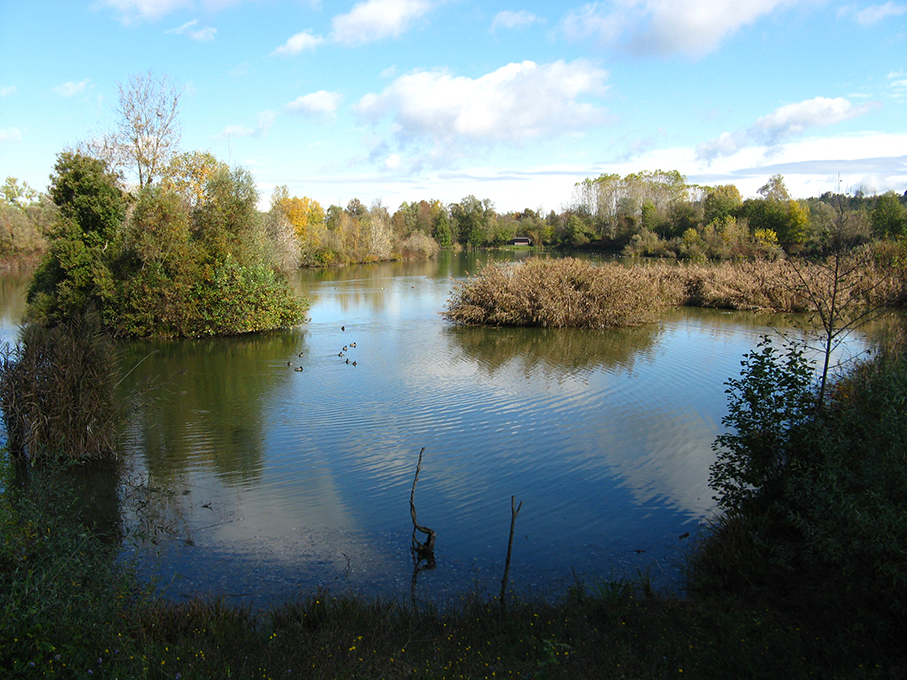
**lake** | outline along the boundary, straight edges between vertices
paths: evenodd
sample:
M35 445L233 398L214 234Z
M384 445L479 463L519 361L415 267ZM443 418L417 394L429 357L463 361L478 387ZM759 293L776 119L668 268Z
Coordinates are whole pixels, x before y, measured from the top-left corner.
M478 271L486 259L520 260L526 252L490 254L444 253L433 261L378 264L300 272L293 284L313 301L309 323L294 329L240 337L202 340L121 343L126 371L124 394L146 389L123 435L118 474L96 473L86 481L86 497L98 521L118 530L125 559L135 559L143 576L155 579L166 596L217 595L258 606L316 588L442 603L472 589L494 594L500 587L511 519L511 499L524 503L516 521L510 577L516 590L541 597L562 591L578 578L634 578L645 573L658 588L682 589L680 562L713 504L707 482L713 442L726 412L725 381L739 374L741 360L763 334L786 323L781 317L700 309L671 310L656 325L616 330L460 328L440 318L455 281ZM410 500L419 452L425 448L415 499L419 522L437 532L436 568L413 573ZM28 276L0 274L0 335L14 340Z

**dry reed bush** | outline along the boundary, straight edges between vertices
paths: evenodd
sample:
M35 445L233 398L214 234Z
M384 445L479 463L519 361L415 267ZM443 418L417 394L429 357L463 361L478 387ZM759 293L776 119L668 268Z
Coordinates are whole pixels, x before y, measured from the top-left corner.
M770 310L781 312L801 312L807 310L803 301L793 292L796 278L783 261L757 261L737 264L725 264L714 266L692 265L685 268L685 305L739 310L748 309Z
M760 310L790 313L816 312L822 300L841 288L841 270L828 261L760 261L714 265L665 265L624 267L616 264L598 265L571 258L554 260L531 258L519 265L488 264L478 276L456 286L443 316L454 322L469 325L605 328L641 325L655 320L658 310L668 306L689 306L741 310ZM867 260L866 264L852 269L854 281L848 282L848 304L853 306L891 304L907 298L907 276L901 276L898 269L878 267Z
M35 325L25 326L20 342L13 346L6 344L0 351L0 402L11 455L33 461L52 458L97 459L112 455L118 434L121 411L116 395L117 362L111 341L102 331L97 315L88 313L51 328Z
M502 326L524 326L602 328L641 325L655 320L658 307L662 304L657 280L640 268L627 268L612 264L595 266L586 261L570 258L554 260L531 258L520 265L487 264L478 277L457 285L444 313L445 317L457 323Z

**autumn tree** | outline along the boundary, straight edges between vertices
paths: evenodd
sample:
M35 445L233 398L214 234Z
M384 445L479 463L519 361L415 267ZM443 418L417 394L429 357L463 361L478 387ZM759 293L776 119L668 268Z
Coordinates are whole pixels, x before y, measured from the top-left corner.
M286 186L277 186L273 192L271 202L271 210L281 212L292 225L298 238L307 243L312 240L313 232L324 227L325 219L325 211L317 201L308 197L291 197Z
M191 208L199 208L206 199L206 194L208 183L217 173L225 170L229 171L229 166L209 152L199 151L179 153L174 156L163 170L160 183L167 188L176 191Z

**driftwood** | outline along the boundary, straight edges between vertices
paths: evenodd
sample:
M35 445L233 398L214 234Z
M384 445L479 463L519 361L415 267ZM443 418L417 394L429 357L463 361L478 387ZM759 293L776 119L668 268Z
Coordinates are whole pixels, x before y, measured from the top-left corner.
M414 496L417 483L421 469L423 455L425 447L420 450L417 467L412 487L410 503L411 516L413 525L412 544L412 549L414 553L418 558L427 560L429 564L427 568L434 568L434 550L436 535L435 531L427 527L422 526L418 524L416 510L414 502ZM420 542L417 537L416 531L426 534L426 538L424 542Z
M522 500L517 507L514 504L515 497L511 496L511 506L512 514L507 551L499 601L502 607L504 606L510 566L512 551L512 546L515 528L515 524L517 516L522 506Z

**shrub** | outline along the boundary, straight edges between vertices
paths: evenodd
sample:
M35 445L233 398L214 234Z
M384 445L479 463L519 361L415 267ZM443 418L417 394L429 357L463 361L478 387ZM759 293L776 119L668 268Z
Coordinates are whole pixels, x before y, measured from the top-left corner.
M715 499L721 509L734 512L747 510L753 503L764 504L777 498L784 475L796 454L797 431L811 415L814 402L812 390L813 368L805 358L802 348L790 344L784 356L780 358L769 336L763 336L756 349L750 352L742 363L741 378L728 380L729 414L721 421L732 430L718 436L713 447L717 453L717 460L711 467L709 484L717 494Z

